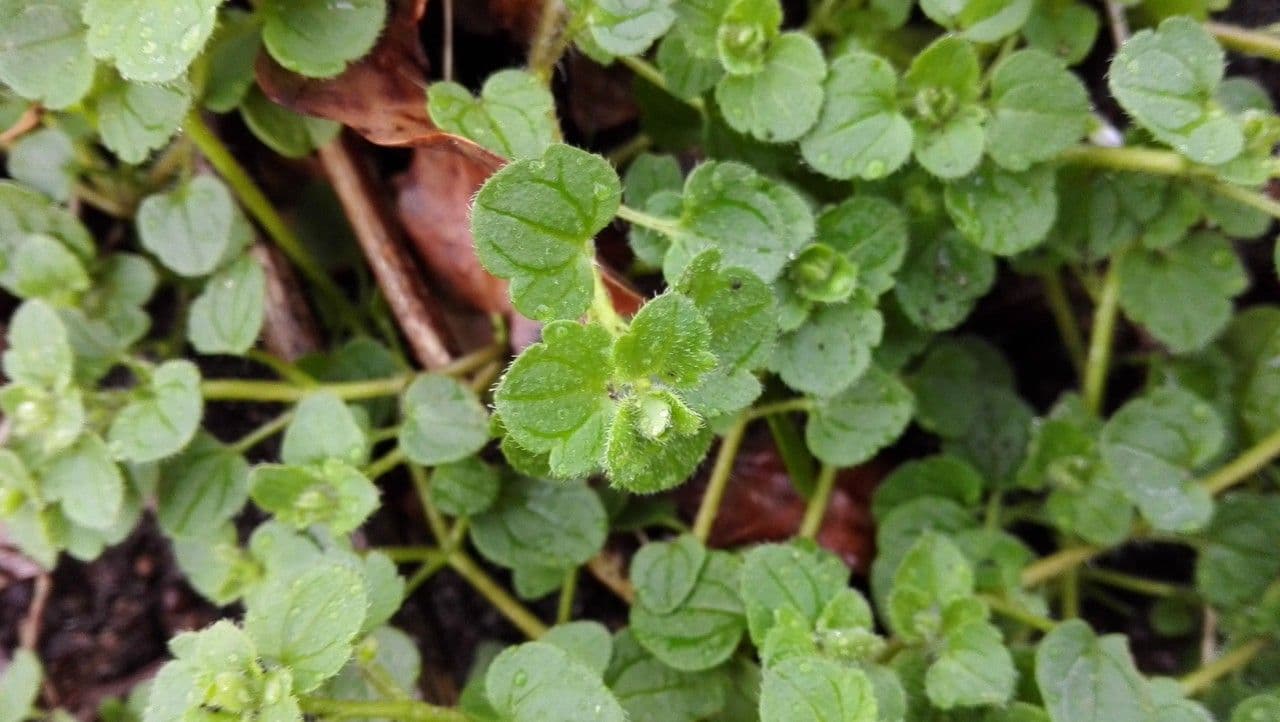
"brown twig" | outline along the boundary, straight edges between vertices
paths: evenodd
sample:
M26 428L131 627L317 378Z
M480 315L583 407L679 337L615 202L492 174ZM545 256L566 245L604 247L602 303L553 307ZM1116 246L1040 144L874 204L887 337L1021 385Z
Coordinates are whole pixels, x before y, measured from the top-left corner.
M36 577L34 582L32 599L27 612L19 627L18 634L20 648L36 651L42 627L44 613L52 588L51 576L46 572Z
M430 294L394 228L370 177L354 156L343 136L320 148L319 155L375 277L418 362L430 370L446 365L452 360L443 325L434 315Z
M261 339L266 349L275 356L291 362L319 349L321 345L317 323L307 303L292 269L278 250L261 243L253 245L251 253L264 270L266 278L265 312Z
M1125 8L1119 0L1105 0L1108 22L1116 48L1118 48L1126 42L1130 35L1130 30Z
M39 124L42 113L39 105L29 106L12 126L0 132L0 147L6 148L23 135L33 129Z
M623 567L624 562L620 554L611 551L605 550L589 561L586 566L595 579L621 599L629 604L633 603L635 599L635 589L625 574Z

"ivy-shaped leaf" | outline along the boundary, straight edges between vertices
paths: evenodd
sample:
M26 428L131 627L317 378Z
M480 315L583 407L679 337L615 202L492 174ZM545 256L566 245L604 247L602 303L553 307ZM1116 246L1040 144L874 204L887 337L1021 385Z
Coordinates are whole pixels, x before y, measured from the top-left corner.
M89 49L96 58L112 61L125 79L142 83L154 83L171 81L183 74L204 45L213 30L221 0L84 0L83 18L88 27L87 42Z
M799 391L820 396L830 396L840 393L864 374L870 365L872 349L879 344L883 331L883 318L866 297L856 297L844 304L823 307L814 312L802 327L782 336L775 351L771 364L788 386Z
M819 657L798 657L787 659L765 670L760 693L760 722L825 722L830 719L845 722L874 722L878 719L876 698L870 680L861 670Z
M361 525L377 507L379 502L378 490L368 478L347 463L335 458L306 465L263 464L254 468L249 479L250 495L256 505L272 514L281 522L299 530L317 524L325 524L336 534L349 533Z
M916 159L927 171L940 178L954 179L969 175L981 160L983 148L983 128L987 113L976 103L981 87L981 71L978 56L973 44L960 37L947 35L922 50L913 60L904 77L913 101L914 154Z
M484 688L489 702L502 718L514 722L626 722L626 713L601 680L600 675L557 646L544 642L530 642L506 649L494 659L486 672Z
M1042 165L1021 173L1010 173L988 162L972 175L948 185L945 194L946 209L961 233L971 242L987 252L1004 256L1012 255L1032 248L1044 241L1056 219L1058 199L1054 168Z
M249 467L243 456L225 446L208 434L198 435L182 454L164 464L157 489L156 515L162 529L171 536L205 538L212 536L221 525L229 521L241 510L248 498Z
M1204 532L1207 542L1198 555L1195 574L1197 590L1211 603L1230 609L1260 598L1280 571L1280 559L1270 552L1274 540L1280 532L1280 500L1272 496L1242 493L1230 495L1217 505L1212 520Z
M138 233L143 247L154 254L168 269L185 276L200 276L209 273L237 254L252 241L252 229L222 182L210 175L200 175L169 192L147 197L139 207L137 218Z
M534 567L562 571L583 564L598 553L604 542L607 526L607 515L596 494L581 482L550 482L517 477L504 479L498 498L491 508L472 519L471 537L480 553L493 562L512 569Z
M399 442L407 457L416 463L431 466L463 459L478 451L489 440L487 411L471 390L449 376L427 374L417 378L405 391L400 399L404 421L399 430Z
M146 160L150 153L166 144L178 131L192 100L189 88L184 79L168 84L155 84L129 81L111 73L94 95L99 134L104 144L121 160L130 164L138 164Z
M692 535L683 535L673 542L650 542L642 547L631 560L630 577L635 588L638 602L655 613L666 614L673 612L689 597L697 583L708 557L707 548Z
M266 276L262 267L253 256L245 254L209 279L200 295L191 303L186 334L196 350L203 354L243 354L253 346L261 330L265 314Z
M925 329L939 331L955 327L969 315L977 301L990 290L995 280L996 265L992 256L968 241L955 231L948 231L913 240L909 247L894 290L904 315L913 323Z
M815 456L826 463L841 466L852 466L868 460L902 434L913 416L914 400L910 391L899 379L873 365L859 380L838 395L818 400L805 430L806 443Z
M595 44L607 52L616 55L639 55L644 53L652 43L668 31L676 17L672 0L585 0L585 20Z
M470 516L488 510L497 499L502 479L498 470L475 457L440 465L433 472L429 489L432 500L441 511L452 516Z
M554 141L556 133L554 100L548 89L531 74L522 70L502 70L488 77L477 99L462 85L449 81L433 83L428 89L428 107L432 120L443 130L468 138L508 159L517 160L541 156Z
M739 585L739 592L744 604L750 635L757 646L761 646L776 622L777 611L785 607L794 610L809 627L815 625L829 602L847 588L850 571L840 559L833 554L810 543L794 542L788 545L768 544L755 547L745 555Z
M137 463L155 461L177 453L193 438L202 417L203 399L199 388L200 374L194 364L184 360L172 360L164 363L154 369L144 386L134 389L133 398L115 417L108 432L108 440L118 457Z
M642 646L662 662L675 669L692 672L714 668L729 658L737 647L746 626L742 605L738 592L738 582L741 564L734 556L722 551L710 551L693 590L672 612L658 613L638 603L631 607L630 620L633 633Z
M1033 164L1049 160L1084 136L1091 121L1088 95L1083 83L1056 58L1039 50L1024 50L1010 55L995 68L991 81L992 117L987 129L987 151L997 163L1010 170L1023 172Z
M772 42L765 54L763 67L757 72L747 75L725 75L716 86L716 100L728 125L738 131L764 141L780 143L796 140L805 134L817 121L823 102L823 82L827 69L820 47L811 37L800 33L785 33Z
M40 102L50 109L59 110L75 104L87 94L93 82L95 64L87 46L85 37L87 29L81 21L81 0L4 0L0 5L0 81L24 98Z
M898 107L898 89L897 74L887 60L862 51L850 51L833 60L824 88L825 101L815 125L800 142L800 149L807 163L823 174L840 179L859 177L869 180L881 178L900 168L910 156L914 136L910 122Z
M613 656L604 675L604 680L626 712L630 722L696 722L720 711L726 705L726 693L719 670L694 673L674 669L664 664L645 650L630 631L624 630L615 637L613 643Z
M59 502L62 513L75 524L92 529L104 531L112 528L118 520L124 503L125 485L123 476L112 458L107 446L96 434L89 433L82 436L71 446L58 454L42 472L42 491L49 500Z
M1153 707L1145 681L1136 669L1125 638L1119 635L1096 636L1085 621L1069 620L1059 625L1041 641L1036 652L1035 667L1038 687L1052 722L1144 722L1152 718Z

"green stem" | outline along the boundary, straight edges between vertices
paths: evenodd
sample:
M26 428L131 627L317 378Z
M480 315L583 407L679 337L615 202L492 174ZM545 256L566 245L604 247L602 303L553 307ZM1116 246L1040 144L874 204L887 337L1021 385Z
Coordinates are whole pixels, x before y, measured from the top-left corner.
M1103 553L1105 549L1098 547L1081 545L1062 549L1031 564L1023 569L1020 580L1023 587L1033 587L1043 583L1095 558Z
M375 660L369 660L358 663L362 675L377 691L380 695L395 700L407 700L411 698L406 691L402 689L392 677L387 669Z
M1270 32L1244 28L1216 22L1207 22L1204 27L1225 47L1240 53L1263 58L1274 61L1280 61L1280 35Z
M815 471L816 461L809 450L801 433L791 417L780 414L771 414L764 417L776 447L792 484L804 494L811 493L815 482Z
M1080 597L1079 570L1076 566L1063 572L1061 583L1062 588L1061 601L1061 614L1064 619L1074 619L1079 617L1080 609Z
M740 417L726 432L721 442L711 474L693 525L693 535L704 543L709 537L732 472L733 463L743 439L748 421L745 417Z
M1113 256L1106 274L1100 298L1094 314L1094 321L1085 363L1083 390L1083 401L1087 410L1096 415L1101 412L1119 308L1120 267L1123 251Z
M627 324L617 312L613 304L607 288L604 283L602 274L597 267L594 271L594 282L592 302L589 310L591 317L602 325L615 337L620 335L627 329Z
M449 566L492 604L502 614L530 639L537 639L547 632L546 625L490 577L469 557L461 551L456 551L449 557Z
M663 234L670 237L678 236L682 230L675 220L656 216L630 207L622 204L617 211L618 217L634 225L640 226Z
M685 97L672 91L660 70L640 57L632 56L619 56L618 60L635 74L665 92L670 96L686 104L701 114L706 115L706 107L704 101L700 98L691 98Z
M395 469L406 461L406 456L403 448L398 445L397 446L365 467L364 471L364 475L370 479L375 480Z
M579 570L575 567L567 572L560 594L557 607L556 624L563 624L571 621L574 601L578 582Z
M1180 679L1179 683L1184 693L1189 696L1197 694L1205 690L1221 678L1245 667L1257 657L1269 644L1271 640L1261 639L1254 639L1219 657Z
M303 387L313 387L317 385L317 380L294 365L269 353L258 349L249 349L245 354L246 358L269 368L283 379L295 385Z
M421 562L426 563L446 559L448 555L439 548L427 546L390 546L386 547L377 547L376 551L386 556L393 562L400 563Z
M1077 375L1083 378L1085 363L1085 349L1083 336L1060 275L1057 270L1051 270L1041 276L1046 300L1058 329L1061 338Z
M838 470L834 465L824 464L819 471L813 493L808 503L798 534L801 538L814 539L821 527L830 500Z
M773 415L799 411L811 412L815 405L813 400L805 397L800 397L767 403L747 410L744 414L747 420L753 420Z
M452 708L440 707L423 702L412 700L397 700L375 701L342 700L304 696L298 700L302 711L310 715L337 720L347 719L376 718L394 719L403 722L469 722L469 717L459 710Z
M1052 631L1057 625L1056 621L1033 613L1020 606L1000 597L988 594L980 594L980 598L994 611L999 614L1043 632Z
M1062 151L1057 157L1058 161L1065 164L1080 165L1110 170L1138 172L1159 175L1186 175L1194 169L1193 164L1182 156L1174 152L1150 148L1136 147L1110 147L1087 145L1080 145Z
M1209 185L1210 190L1225 198L1232 200L1240 204L1262 212L1276 219L1280 219L1280 203L1263 192L1254 191L1244 187L1224 182L1216 182Z
M445 546L449 541L449 531L448 526L443 516L431 500L429 478L424 468L416 464L409 464L410 475L430 529L438 544Z
M213 131L207 126L198 110L194 110L185 117L184 133L196 146L209 163L227 183L246 210L255 218L277 246L322 293L344 319L355 328L360 327L356 311L341 289L311 255L301 240L274 207L263 192Z
M309 387L298 386L288 382L234 379L216 379L203 381L201 385L202 394L207 401L293 402L318 391L329 392L347 401L397 395L416 377L417 373L407 373L385 378L361 381L324 383Z
M1212 495L1216 495L1229 489L1264 468L1280 454L1280 429L1277 429L1229 463L1199 482L1202 487Z
M437 558L423 563L406 583L404 591L404 598L406 599L410 596L423 584L448 564L448 557L442 554Z
M996 490L989 496L984 515L984 528L991 531L997 530L1001 527L1004 499L1004 492L1001 490Z
M571 40L569 29L562 27L564 23L565 8L561 0L543 0L534 35L530 47L527 62L530 71L545 84L549 83L554 68Z
M265 440L286 428L294 416L294 411L291 409L282 413L248 433L229 446L229 450L238 454L243 454Z
M1177 585L1151 580L1131 575L1104 569L1084 569L1083 574L1086 579L1104 584L1111 587L1155 597L1176 597L1188 594L1188 590Z

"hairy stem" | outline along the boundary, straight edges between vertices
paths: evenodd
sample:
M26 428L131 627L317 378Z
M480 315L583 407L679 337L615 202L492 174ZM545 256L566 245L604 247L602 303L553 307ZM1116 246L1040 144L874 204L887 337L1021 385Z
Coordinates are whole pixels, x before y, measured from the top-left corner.
M1024 568L1021 574L1021 583L1023 587L1033 587L1043 583L1079 566L1095 558L1103 553L1106 549L1086 545L1066 548L1048 556L1042 558Z
M229 449L235 453L243 454L268 438L283 430L293 418L295 412L291 409L282 413L248 433L230 445Z
M591 316L616 337L626 330L627 324L617 312L614 306L600 270L596 267L593 271L594 278L593 285L593 295L589 311Z
M202 394L207 401L293 402L318 391L325 391L347 401L397 395L412 381L416 374L408 373L384 378L362 381L324 383L307 387L295 385L290 382L231 379L204 380L201 385Z
M1041 275L1046 300L1072 364L1076 372L1082 379L1085 365L1085 349L1083 336L1060 275L1057 271L1053 270Z
M1224 47L1237 52L1280 62L1280 34L1264 31L1244 28L1216 22L1206 22L1205 27Z
M547 626L523 605L485 573L482 568L463 552L456 551L449 557L449 566L492 604L497 610L530 639L537 639L547 632Z
M1013 620L1043 632L1052 631L1058 624L1055 620L1037 615L1027 610L1022 607L1003 598L988 594L981 594L980 597L992 611Z
M1189 696L1202 692L1223 677L1245 667L1267 647L1271 640L1255 639L1245 643L1215 660L1206 664L1178 680L1184 694Z
M748 421L745 417L740 417L728 430L722 439L710 477L694 522L693 533L695 537L704 542L708 539L729 481L734 461L741 444Z
M815 406L812 399L800 397L767 403L747 410L744 414L749 421L764 417L798 411L811 412Z
M1222 468L1200 481L1201 486L1211 494L1215 495L1227 490L1264 468L1280 454L1280 429L1277 429Z
M806 510L798 534L801 538L814 539L821 527L833 491L838 469L834 465L824 464L817 476L814 490L807 505Z
M642 58L634 56L619 56L618 60L639 77L662 90L672 97L684 103L705 116L706 110L705 102L700 98L687 98L672 91L660 70Z
M1083 385L1083 401L1087 410L1098 415L1102 407L1119 309L1120 266L1123 250L1113 256L1107 271L1098 305L1095 310L1093 326L1086 358Z
M395 719L404 722L468 722L468 716L456 709L437 706L413 700L358 701L304 696L298 701L303 712L320 717L339 720L344 719L377 718Z
M1188 591L1180 586L1104 569L1084 569L1083 576L1087 579L1115 588L1155 597L1173 597L1185 595Z
M573 605L577 589L579 570L575 567L567 572L558 600L556 620L556 624L563 624L569 622L572 618Z
M670 237L674 237L680 234L680 226L675 220L656 216L630 207L622 204L617 211L618 217L632 224L658 232Z

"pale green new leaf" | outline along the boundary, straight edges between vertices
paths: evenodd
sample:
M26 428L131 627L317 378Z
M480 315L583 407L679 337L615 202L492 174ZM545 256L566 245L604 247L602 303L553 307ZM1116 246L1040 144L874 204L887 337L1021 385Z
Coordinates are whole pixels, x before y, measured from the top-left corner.
M1010 170L1023 172L1033 164L1049 160L1084 136L1091 122L1088 93L1079 78L1065 68L1057 58L1038 50L1025 50L1010 55L996 67L991 80L992 117L987 129L987 151L997 163Z
M830 602L847 589L850 571L840 559L830 552L809 542L798 541L790 544L766 544L755 547L745 555L739 585L739 592L744 604L750 635L757 646L762 646L775 623L777 611L785 607L793 609L811 630Z
M679 389L692 386L718 362L710 350L710 328L692 301L683 295L668 293L647 302L636 315L626 331L616 340L613 350L613 363L617 376L630 381L655 380L666 386Z
M194 364L184 360L170 360L156 367L146 384L132 390L133 398L116 416L109 429L108 440L117 456L125 460L140 463L159 460L178 452L192 439L199 425L203 410L203 399L199 388L200 374Z
M220 443L209 434L198 435L183 453L163 465L157 489L156 517L162 529L172 537L208 537L238 513L248 499L249 467L243 456Z
M21 722L31 716L32 707L40 690L40 685L43 673L39 659L31 650L19 649L14 654L8 665L0 676L0 722Z
M41 103L53 110L63 109L79 101L89 90L93 82L95 65L86 43L85 35L87 31L80 17L82 0L3 0L0 4L0 81L24 98Z
M309 77L330 77L340 74L349 63L363 56L372 48L382 29L387 13L387 0L345 0L341 2L326 0L266 0L260 9L264 19L263 40L270 55L285 68Z
M716 59L697 56L689 48L682 35L672 32L665 35L658 45L655 60L669 91L685 99L699 97L714 87L724 73L722 66Z
M630 618L633 634L643 647L665 664L679 670L694 672L714 668L729 658L737 647L746 626L741 599L738 594L738 583L741 565L737 558L724 551L710 551L693 591L670 613L657 613L638 603L631 607Z
M303 693L313 690L324 681L338 673L351 654L353 641L365 618L368 599L361 576L345 566L322 564L293 579L268 579L268 591L255 595L247 610L244 623L245 630L264 659L287 668L292 674L294 691Z
M920 5L925 14L935 22L947 28L960 31L963 36L974 41L988 43L994 42L1017 31L1025 24L1031 13L1034 0L921 0Z
M79 164L71 137L59 128L42 128L20 137L9 149L7 161L8 172L14 179L39 190L57 201L64 202L70 200Z
M771 364L788 386L802 392L824 397L834 396L847 388L865 373L870 365L872 349L879 344L883 331L883 318L867 297L856 296L844 304L821 307L813 313L805 324L795 331L783 335L778 342Z
M450 377L433 374L427 374L417 378L402 395L401 405L404 421L399 430L399 442L407 457L416 463L431 466L463 459L478 451L489 439L488 414L473 391Z
M913 544L903 557L894 574L892 588L887 600L887 616L891 627L906 639L915 641L936 638L943 630L943 612L952 602L969 598L973 594L974 581L972 568L962 552L950 539L928 530Z
M518 477L509 477L504 480L497 500L490 509L472 518L471 539L483 556L496 564L515 569L531 567L564 570L584 563L598 553L604 543L607 527L607 515L597 495L581 481L551 482Z
M338 397L326 391L318 391L303 398L294 408L294 415L284 433L280 453L283 462L292 465L300 465L336 459L352 465L362 464L368 456L368 442L363 428L349 407Z
M1148 722L1153 710L1146 682L1136 669L1125 638L1119 635L1096 636L1087 623L1079 620L1069 620L1059 625L1041 641L1036 653L1036 680L1050 718L1054 722Z
M428 109L432 119L441 129L470 139L504 157L513 160L538 157L556 140L556 115L554 99L547 87L531 74L522 70L502 70L488 77L477 99L462 85L448 81L433 83L428 89Z
M728 0L717 22L716 47L720 63L729 74L742 76L760 73L764 68L768 50L778 37L783 19L783 9L779 0Z
M484 511L491 507L497 498L501 483L499 470L474 457L437 466L432 475L429 490L431 499L441 511L452 516L470 516Z
M905 258L909 237L906 218L899 208L885 199L867 194L860 194L826 210L818 217L815 240L843 253L857 268L857 289L876 298L891 289L895 282L895 277Z
M323 462L305 466L266 464L255 467L249 477L250 494L256 505L272 514L281 522L298 529L304 529L315 524L326 524L336 534L348 533L359 527L379 505L378 488L358 470L338 459L329 459Z
M151 152L163 146L177 133L192 101L190 89L185 80L181 79L168 84L155 84L129 81L111 74L94 96L99 134L104 145L125 163L138 164L146 160Z
M819 657L792 657L765 669L760 694L760 722L877 722L878 711L875 693L870 680L862 670Z
M674 0L591 0L588 22L592 38L599 47L614 55L639 55L644 53L652 43L667 32L677 15L672 7Z
M73 367L73 356L66 329L55 310L41 300L31 300L23 303L10 317L7 332L7 348L3 353L3 370L6 377L14 382L52 390L62 390L71 382Z
M185 276L200 276L209 273L239 252L252 241L252 229L222 182L210 175L200 175L169 192L150 196L143 201L138 210L137 225L141 244L171 270Z
M1044 241L1056 219L1058 199L1056 189L1055 170L1049 166L1039 166L1018 174L1007 171L987 162L974 174L948 185L945 192L945 200L948 213L962 234L971 242L987 252L1003 256L1013 255L1037 246Z
M593 237L611 221L619 205L621 187L617 175L605 159L566 145L551 145L541 157L512 162L489 178L478 193L472 211L471 226L480 260L491 273L511 281L511 298L517 309L530 318L545 321L578 316L586 310L592 294Z
M817 400L805 430L806 443L816 457L826 463L838 466L852 466L868 460L885 447L897 440L906 428L914 413L914 397L901 380L873 365L859 380L838 395Z
M914 154L918 162L933 175L945 179L959 178L972 172L982 158L985 111L975 104L981 89L981 69L978 56L973 44L958 36L947 35L929 45L913 59L904 77L904 81L911 91L915 116L912 123L914 131Z
M1225 59L1223 51L1201 24L1184 15L1166 19L1158 28L1140 31L1128 40L1114 56L1108 76L1111 92L1129 114L1156 137L1192 160L1211 165L1225 163L1240 154L1244 146L1244 136L1240 124L1218 105L1214 95L1224 75Z
M823 83L827 70L821 49L812 38L804 34L792 32L783 34L772 42L765 54L763 67L757 72L747 75L725 75L716 86L716 100L725 120L731 128L760 140L775 143L797 140L815 125L822 107L824 94Z
M71 521L78 525L100 531L111 529L117 522L123 506L125 493L125 482L119 468L112 458L106 444L95 434L89 433L80 437L75 444L59 453L42 472L42 491L49 500L60 502L61 511Z
M882 178L902 166L910 156L913 140L912 125L898 108L898 85L896 72L887 60L865 52L853 51L840 56L833 61L825 83L825 100L816 124L800 142L800 148L806 162L821 173L839 179L858 177L870 180Z
M938 657L926 673L926 691L931 703L941 709L1005 704L1013 694L1017 675L1012 658L997 627L984 619L961 618L956 620L948 619L944 620L943 639L938 652Z
M619 405L608 435L605 464L611 482L615 486L637 494L653 493L669 489L688 478L705 456L713 435L698 415L673 392L653 388L625 399Z
M530 642L506 649L492 661L485 676L484 688L489 702L502 718L511 722L625 722L627 716L617 700L605 686L599 674L557 646L544 642Z
M83 19L88 27L87 42L89 49L96 58L113 62L122 76L131 81L147 83L168 82L182 75L202 48L212 32L221 0L84 0Z
M629 576L634 586L638 603L659 615L674 612L691 594L707 561L708 555L706 547L693 536L687 534L669 542L651 542L642 546L632 559Z
M192 302L188 316L187 335L194 348L201 354L243 354L253 346L262 327L265 312L266 278L263 268L253 256L246 254L210 278L201 294Z
M23 298L41 298L52 304L62 306L74 303L78 295L90 288L91 282L83 265L78 258L61 243L49 236L42 234L32 234L18 240L16 249L9 261L13 281L3 284L16 295Z

